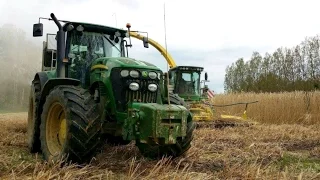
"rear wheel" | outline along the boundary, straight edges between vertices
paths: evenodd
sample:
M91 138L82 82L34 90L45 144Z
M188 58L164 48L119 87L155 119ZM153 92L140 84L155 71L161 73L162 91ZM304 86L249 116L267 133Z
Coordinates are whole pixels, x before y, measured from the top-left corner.
M42 151L43 155L46 160L58 160L67 156L67 160L80 163L90 160L95 154L101 146L102 144L100 140L101 132L101 121L97 103L96 104L89 92L82 89L83 88L72 86L58 86L53 89L47 97L43 108L43 112L41 118L41 135L40 135Z
M39 81L34 81L31 86L29 100L28 120L27 135L28 143L28 147L31 153L34 153L41 152L41 146L39 137L40 135L40 127L39 129L41 119L38 115L38 105L40 100L41 90L40 84Z
M168 100L167 98L164 103L169 104L167 103L170 101L171 104L180 105L181 105L187 108L187 103L180 97L176 94L170 93L169 94L169 101Z
M190 149L191 145L191 142L193 138L193 132L195 128L194 124L193 123L191 113L189 112L186 134L188 134L182 139L178 139L176 143L177 144L167 145L149 144L145 144L141 143L137 144L138 147L143 156L145 156L151 158L160 158L163 156L169 156L176 157L180 156ZM171 93L169 93L170 97L170 103L172 104L185 106L185 101L184 103L183 99L176 95Z

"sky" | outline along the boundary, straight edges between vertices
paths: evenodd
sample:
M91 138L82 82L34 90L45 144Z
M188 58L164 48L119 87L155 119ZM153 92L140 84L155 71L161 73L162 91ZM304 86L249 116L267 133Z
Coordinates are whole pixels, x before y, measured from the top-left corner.
M38 22L38 17L49 17L50 13L54 12L58 19L87 22L117 27L125 29L126 22L131 24L131 29L148 32L149 37L155 40L164 46L166 41L168 51L175 60L177 65L185 65L202 66L208 74L210 82L208 82L209 88L217 93L222 93L226 67L240 58L249 59L254 51L258 51L262 56L267 52L272 52L279 47L292 47L299 44L306 36L314 36L320 32L320 22L318 12L320 1L312 0L218 0L102 0L0 0L0 26L6 23L11 23L24 30L35 43L41 44L45 37L37 38L32 38L32 25ZM168 66L165 60L154 47L144 48L141 41L132 39L133 46L129 51L129 56L150 62L160 67L163 71L167 71ZM57 29L53 22L43 20L45 33L55 33ZM166 21L166 32L164 25L164 9Z

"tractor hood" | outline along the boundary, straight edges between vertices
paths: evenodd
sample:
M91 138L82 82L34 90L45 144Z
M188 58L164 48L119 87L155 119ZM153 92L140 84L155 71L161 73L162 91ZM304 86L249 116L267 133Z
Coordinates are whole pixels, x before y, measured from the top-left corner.
M103 58L99 58L93 61L92 66L99 65L104 65L108 66L105 68L111 69L114 67L129 67L141 69L148 69L152 70L161 71L158 67L153 64L140 60L135 59L131 58L123 57L101 57Z

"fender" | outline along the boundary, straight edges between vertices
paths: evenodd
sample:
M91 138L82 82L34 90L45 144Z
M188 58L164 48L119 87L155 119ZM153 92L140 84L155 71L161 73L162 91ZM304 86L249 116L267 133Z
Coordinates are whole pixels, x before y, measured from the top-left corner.
M76 86L80 85L80 81L76 79L68 78L54 78L47 80L45 84L41 87L43 87L41 90L41 96L38 108L38 116L41 117L42 109L42 107L45 102L47 96L53 88L59 85L72 85Z
M80 81L78 79L68 78L54 78L47 80L47 81L43 86L41 93L40 105L39 106L41 107L43 105L46 98L46 97L55 86L62 85L72 85L76 86L80 85Z
M40 72L36 73L36 74L33 81L31 82L34 83L35 81L39 81L40 82L41 90L43 89L44 84L48 81L48 77L47 73L43 72Z

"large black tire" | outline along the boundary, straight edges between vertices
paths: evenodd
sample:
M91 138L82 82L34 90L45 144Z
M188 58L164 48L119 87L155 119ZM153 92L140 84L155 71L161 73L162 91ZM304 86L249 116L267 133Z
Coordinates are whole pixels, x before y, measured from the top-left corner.
M169 99L171 104L180 105L181 105L187 108L187 103L180 97L176 94L170 93L169 94ZM169 104L167 103L169 102L167 98L164 102L165 104Z
M164 145L150 144L138 143L137 145L142 155L149 158L156 159L160 158L164 156L170 156L173 158L178 157L182 155L187 151L189 150L191 146L191 142L193 138L193 132L195 128L194 124L193 123L191 113L189 112L186 135L187 136L183 138L185 139L178 139L176 143L177 144L169 145ZM178 96L174 94L170 93L170 102L171 104L180 105L185 105L185 102Z
M32 153L36 153L41 152L41 145L39 137L40 135L40 124L41 120L39 116L38 115L38 105L40 100L41 94L41 89L40 82L38 81L34 81L31 86L29 100L28 120L27 135L28 147L30 152Z
M68 85L61 86L58 86L53 89L47 97L43 109L42 115L41 117L40 136L42 151L45 161L58 160L62 158L67 158L67 161L81 163L89 161L97 152L101 148L102 144L100 139L102 126L100 112L97 104L89 92L79 87ZM53 123L57 121L62 121L59 123ZM56 134L56 137L52 136Z

